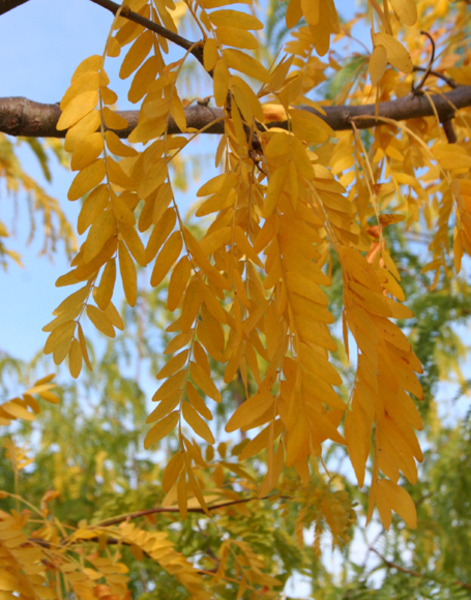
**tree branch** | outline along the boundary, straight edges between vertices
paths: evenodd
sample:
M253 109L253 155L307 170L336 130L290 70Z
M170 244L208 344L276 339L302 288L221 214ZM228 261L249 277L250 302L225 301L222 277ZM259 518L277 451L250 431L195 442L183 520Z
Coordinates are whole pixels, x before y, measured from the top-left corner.
M203 42L192 42L162 26L144 17L133 11L125 5L119 15L142 26L154 32L188 51L203 65ZM115 15L121 6L121 5L111 0L90 0L94 3L110 11Z
M303 109L314 113L322 119L335 131L352 129L352 121L361 116L354 124L359 130L382 125L381 117L399 121L434 116L434 111L429 99L433 102L441 123L446 123L454 118L455 109L471 107L471 85L462 85L448 92L429 96L411 93L399 99L380 103L378 109L378 118L375 117L375 104L352 106L330 106L324 107L326 115L321 114L309 107L303 106ZM20 97L0 98L0 132L15 136L38 137L64 137L66 132L56 130L56 125L61 113L59 104L42 104ZM224 116L223 109L199 105L184 108L188 126L199 131L214 121ZM121 111L117 113L127 119L129 126L116 132L121 138L127 138L137 124L138 111ZM225 129L222 121L208 127L204 133L221 134ZM181 133L174 120L169 116L168 125L168 134ZM267 123L266 127L287 127L286 121Z
M415 577L427 579L434 581L438 580L433 576L429 574L420 572L406 568L393 562L389 560L374 548L370 548L382 561L388 568L392 568L398 571ZM451 582L451 584L466 589L471 589L471 584L470 584L457 580Z
M91 528L96 527L106 527L118 524L132 519L144 517L150 515L162 513L180 513L180 509L177 507L156 507L149 509L135 512L99 523L90 526ZM249 497L207 506L208 511L216 510L240 504L244 504L255 500L278 499L288 499L290 497L275 495L260 497ZM201 514L205 514L204 508L196 507L194 508L188 508L186 512Z
M0 0L0 15L1 15L25 3L30 0Z

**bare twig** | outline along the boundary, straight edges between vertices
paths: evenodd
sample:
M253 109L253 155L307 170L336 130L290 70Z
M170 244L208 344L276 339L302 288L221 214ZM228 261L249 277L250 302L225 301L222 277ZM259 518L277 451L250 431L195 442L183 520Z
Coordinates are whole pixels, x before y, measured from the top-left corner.
M125 5L119 15L142 26L154 32L188 51L203 65L203 42L192 42L162 26L144 17L133 11ZM121 7L121 5L111 0L90 0L94 3L110 11L115 15Z
M452 89L458 88L458 84L450 77L446 75L435 70L429 70L429 75L431 75L446 82ZM426 68L418 66L414 66L412 71L419 72L426 72L428 68Z
M98 527L106 527L117 524L129 520L159 513L179 513L180 509L177 507L155 507L155 508L139 511L111 519L94 525ZM276 499L290 499L285 496L272 495L274 496L254 497L250 497L213 505L207 506L208 511L220 509L257 500ZM188 508L186 512L201 514L205 514L204 508Z
M370 548L370 550L376 554L388 568L393 568L400 572L416 577L433 580L436 578L426 573L422 573L414 570L403 567L387 559L379 552L374 548ZM471 584L466 583L458 580L454 580L456 581L451 582L450 581L451 585L455 585L464 589L471 589Z
M417 86L412 85L412 91L416 93L419 92L425 83L431 71L435 56L435 43L432 37L429 33L425 31L421 31L420 33L426 36L430 41L432 45L432 49L431 54L428 65L421 80Z

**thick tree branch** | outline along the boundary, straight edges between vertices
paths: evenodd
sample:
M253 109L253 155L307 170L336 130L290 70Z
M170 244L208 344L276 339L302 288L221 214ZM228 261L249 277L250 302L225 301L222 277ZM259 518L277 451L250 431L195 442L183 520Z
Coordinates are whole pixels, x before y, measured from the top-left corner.
M322 115L310 107L302 107L316 114L336 131L350 129L353 120L357 128L362 129L369 128L383 124L380 118L386 118L401 121L435 115L429 100L431 98L441 122L446 123L453 119L455 111L453 107L457 109L471 107L471 86L464 85L443 94L435 94L428 97L424 95L411 93L399 99L380 103L377 118L375 116L375 105L343 106L323 107L327 115ZM56 125L61 113L59 104L42 104L20 97L0 98L0 132L14 136L37 137L65 137L65 131L56 131ZM224 110L217 108L211 108L199 104L185 108L187 126L200 130L224 116ZM127 119L130 127L116 132L122 138L127 138L137 124L138 111L120 111L119 114ZM205 133L221 134L225 129L221 121L205 129ZM174 120L169 116L168 133L173 134L180 132ZM267 127L287 127L286 122L267 123Z
M29 0L0 0L0 15L1 15L27 2Z

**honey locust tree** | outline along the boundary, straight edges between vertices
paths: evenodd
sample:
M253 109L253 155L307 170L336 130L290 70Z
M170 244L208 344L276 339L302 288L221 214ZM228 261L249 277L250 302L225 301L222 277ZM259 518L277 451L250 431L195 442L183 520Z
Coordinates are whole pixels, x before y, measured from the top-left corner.
M412 318L401 283L401 268L393 241L410 232L431 236L427 251L420 253L422 274L432 273L431 288L458 290L471 246L469 6L467 2L368 1L357 18L372 29L367 44L358 55L353 23L341 24L332 0L291 0L283 9L273 3L268 22L261 8L247 1L234 8L229 0L203 0L181 3L136 0L120 5L108 0L91 0L113 14L102 54L89 57L77 67L60 105L44 105L22 98L0 98L0 130L6 134L25 137L44 165L44 147L35 138L63 138L75 175L67 199L83 201L76 229L85 238L58 287L75 286L54 311L44 351L59 365L66 360L72 377L98 384L99 378L81 374L83 364L92 370L94 360L82 326L87 322L110 339L134 322L137 299L150 311L158 301L166 310L164 362L154 356L158 384L143 443L147 458L165 448L170 452L160 476L149 462L145 508L110 502L108 514L78 506L76 523L49 517L48 503L66 486L54 477L37 508L16 492L19 475L29 462L24 448L6 441L7 454L14 466L14 479L2 494L14 504L0 521L0 590L6 598L121 597L138 588L139 559L174 580L173 595L188 593L194 597L280 597L289 569L306 567L299 555L304 527L315 525L314 550L319 554L322 529L329 528L335 545L347 543L355 517L347 484L331 474L328 459L345 448L359 489L368 484L367 520L371 520L376 507L384 528L390 528L394 510L411 529L417 526L416 506L400 477L415 485L422 454L415 431L423 428L416 401L425 398L417 376L423 368L398 322ZM7 189L24 188L30 195L33 221L40 211L46 222L46 245L53 249L62 237L73 251L72 234L61 208L17 165L9 138L2 138L1 172ZM214 161L220 172L199 188L194 222L186 224L179 210L176 165L197 140L209 134L218 138ZM53 376L41 374L22 394L1 404L1 424L33 419L41 399L56 404ZM139 110L122 112L106 70L114 59L121 59L119 77L130 82L127 97ZM192 537L191 552L176 544L170 523L157 520L175 514L176 529ZM121 281L127 305L124 321L116 306L115 282ZM188 100L186 73L190 67L202 99ZM275 530L282 521L294 524L295 544ZM20 259L8 249L6 226L2 226L2 260ZM0 0L1 15L28 0ZM96 387L105 415L112 377L108 387ZM279 47L265 44L264 21ZM350 358L350 369L340 367L341 352ZM135 567L129 588L126 559ZM109 372L123 385L121 374L108 363ZM207 425L216 417L226 431ZM111 355L117 365L122 345ZM109 452L120 452L109 438ZM148 284L159 294L144 293Z

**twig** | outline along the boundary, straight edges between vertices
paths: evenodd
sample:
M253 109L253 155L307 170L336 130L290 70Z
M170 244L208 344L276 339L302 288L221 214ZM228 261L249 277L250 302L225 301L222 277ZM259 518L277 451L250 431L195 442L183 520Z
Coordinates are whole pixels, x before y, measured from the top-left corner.
M429 70L429 75L431 75L437 77L437 78L442 80L448 84L452 89L457 89L458 85L452 78L446 75L435 70ZM426 72L427 68L422 67L418 66L414 66L412 71L419 72Z
M425 31L421 31L420 34L427 36L430 41L432 45L432 50L430 58L429 63L420 82L419 82L418 86L414 86L412 83L412 91L415 93L419 92L425 83L431 71L432 65L434 61L435 55L435 43L432 37L429 33Z
M379 552L374 548L368 549L376 554L383 562L388 568L393 568L400 572L416 577L433 580L436 580L436 578L426 573L423 573L403 567L387 559ZM455 585L464 589L471 589L471 584L470 584L456 580L452 582L451 581L451 585Z
M129 520L159 513L179 513L180 511L178 507L172 508L160 507L156 507L151 509L143 510L132 513L102 522L90 526L102 527L106 527L120 523ZM253 501L255 500L278 499L290 499L285 496L271 495L273 496L255 497L246 498L213 505L206 507L210 511L215 510ZM186 512L201 514L206 514L203 508L188 508Z
M203 65L203 42L192 42L162 26L138 14L125 5L122 9L120 16L136 23L154 32L188 51ZM110 11L115 15L121 5L111 0L92 0L90 1Z

